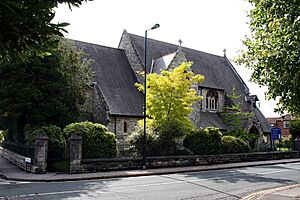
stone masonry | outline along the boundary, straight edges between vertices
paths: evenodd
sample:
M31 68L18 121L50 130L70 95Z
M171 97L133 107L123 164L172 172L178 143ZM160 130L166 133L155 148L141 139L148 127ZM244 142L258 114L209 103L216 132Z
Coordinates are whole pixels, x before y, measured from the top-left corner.
M126 30L124 30L120 43L118 48L124 50L128 60L134 72L135 73L139 83L143 83L144 82L144 78L138 73L144 71L144 68L140 58L139 57L130 39L130 37Z
M36 137L34 145L34 172L32 173L46 173L47 163L48 144L49 139L47 135L44 133Z
M75 135L71 135L71 136L69 139L70 144L69 145L69 149L70 155L69 153L70 161L70 173L79 173L81 172L81 168L82 152L82 137L80 136Z
M125 152L124 151L128 150L129 146L128 142L127 141L128 136L134 131L138 121L142 119L141 118L125 117L110 116L110 121L108 125L108 130L111 132L115 133L117 139L117 143L118 149L121 154ZM124 132L125 130L124 131L126 125L127 125L126 132Z

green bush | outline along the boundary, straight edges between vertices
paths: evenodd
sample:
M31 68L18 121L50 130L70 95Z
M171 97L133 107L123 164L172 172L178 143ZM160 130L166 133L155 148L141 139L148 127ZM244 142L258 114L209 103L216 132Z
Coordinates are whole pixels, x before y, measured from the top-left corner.
M4 131L0 130L0 144L4 139Z
M290 122L290 132L292 136L293 141L294 140L298 137L300 137L300 119L296 119L298 120L294 120Z
M81 135L83 140L83 148L82 152L83 158L100 158L115 157L117 153L116 140L115 135L112 133L108 132L107 128L104 126L100 124L88 122L82 122L78 123L74 123L70 124L63 129L65 130L63 130L67 137L69 137L73 134L77 135Z
M221 141L222 133L218 130L220 129L212 127L208 127L206 128L197 130L187 135L184 140L184 147L185 147L190 150L196 155L200 155L215 154L220 153Z
M25 141L28 144L34 144L35 138L39 135L43 133L44 133L48 136L49 140L49 144L61 144L62 146L66 146L66 140L60 127L54 126L56 125L44 125L36 126L26 125L24 129Z
M50 124L51 125L42 125L36 126L26 125L24 129L25 142L28 144L33 145L37 136L42 134L46 134L47 135L49 139L48 148L48 158L51 159L61 159L65 158L67 145L66 140L60 127L55 126ZM50 169L52 163L48 163L48 169Z
M235 129L230 132L226 132L222 135L227 136L232 136L242 139L244 141L250 142L251 141L259 138L259 134L251 133L248 132L243 129Z
M276 140L275 143L276 146L278 150L288 150L293 148L293 139L291 138L281 138L280 140Z
M222 140L222 148L221 146L222 153L228 153L226 154L235 153L246 153L250 152L250 148L248 144L246 142L239 138L232 136L223 136L221 142Z
M156 131L159 139L160 140L165 143L171 142L171 141L175 142L176 140L181 138L186 134L187 130L187 129L184 124L176 121L169 121L159 126Z
M127 141L130 145L129 154L132 156L141 156L143 155L144 141L144 131L142 127L137 126L135 130L127 139ZM147 155L150 156L156 155L160 152L159 151L157 148L156 141L158 136L153 133L153 130L147 129L146 133L147 147L146 145L147 151Z
M151 129L147 129L146 136L147 143L146 148L147 153L145 154L148 156L166 156L179 155L190 154L184 149L179 149L178 146L177 141L185 135L185 131L181 123L173 122L168 122L161 126L155 130ZM134 132L129 136L127 140L131 146L129 154L135 156L139 156L143 155L144 141L144 130L141 126L137 126Z

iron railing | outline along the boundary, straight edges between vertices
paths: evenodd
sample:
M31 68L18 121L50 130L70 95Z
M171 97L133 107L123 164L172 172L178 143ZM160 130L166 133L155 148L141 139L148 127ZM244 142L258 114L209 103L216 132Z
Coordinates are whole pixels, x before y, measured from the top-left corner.
M10 142L4 141L6 142L2 142L2 147L11 151L15 153L26 157L33 158L34 158L34 147L30 145L22 144L18 144Z

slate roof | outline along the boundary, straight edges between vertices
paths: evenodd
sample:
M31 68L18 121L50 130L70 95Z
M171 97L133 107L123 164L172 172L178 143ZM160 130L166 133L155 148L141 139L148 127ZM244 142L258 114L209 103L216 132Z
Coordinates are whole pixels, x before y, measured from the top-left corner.
M249 90L246 85L233 66L227 58L184 47L182 47L182 50L185 54L186 59L193 62L191 69L196 74L201 74L205 76L205 82L200 83L200 87L214 88L224 90L226 93L231 94L234 87L237 93L242 96L238 99L242 104L242 109L249 112L251 104L247 103L245 97L249 95ZM150 66L151 62L153 59L157 58L176 52L178 49L178 45L176 45L156 40L148 38L147 49L147 66ZM136 50L139 57L142 63L144 63L144 37L128 33L133 45ZM214 125L221 128L226 126L222 124L222 120L220 118L217 114L209 113L200 113L204 115L203 120L207 118L203 125L205 124L213 126ZM270 132L269 125L268 123L260 111L257 108L255 112L258 115L261 121L264 132ZM150 67L146 69L150 72Z
M227 130L227 128L223 123L219 115L220 114L209 112L202 112L200 117L199 124L197 124L198 129L199 128L203 128L211 126L219 128L221 130Z
M260 122L261 128L262 128L263 132L271 132L271 126L270 124L258 108L255 108L254 111L256 115Z
M223 89L228 93L232 93L232 89L235 87L238 94L242 95L241 100L245 109L249 109L249 107L246 103L244 98L249 92L248 88L243 81L227 58L184 47L182 47L182 50L185 54L187 60L193 62L192 71L197 74L201 74L205 76L205 81L199 84L201 86L210 88ZM161 56L176 52L178 49L178 45L176 45L156 40L149 38L147 45L147 56L148 66L150 66L152 60ZM133 44L136 49L140 59L144 64L144 37L128 33L131 39ZM150 67L147 67L148 71L150 70Z
M137 90L134 85L137 81L136 77L131 67L123 50L102 46L79 41L75 41L76 46L80 49L87 53L87 57L91 58L93 60L92 67L95 73L95 80L97 83L97 85L102 93L107 104L111 115L117 115L128 116L143 117L143 94Z

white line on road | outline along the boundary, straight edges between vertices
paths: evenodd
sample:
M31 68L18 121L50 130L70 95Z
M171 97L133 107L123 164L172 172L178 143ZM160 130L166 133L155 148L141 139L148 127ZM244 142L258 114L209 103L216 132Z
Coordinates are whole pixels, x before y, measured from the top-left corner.
M288 171L288 169L283 169L285 170L279 170L266 172L254 173L258 175L262 175L271 174L278 173L286 171Z

